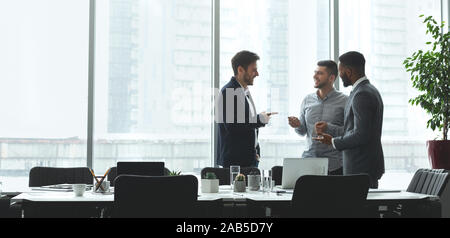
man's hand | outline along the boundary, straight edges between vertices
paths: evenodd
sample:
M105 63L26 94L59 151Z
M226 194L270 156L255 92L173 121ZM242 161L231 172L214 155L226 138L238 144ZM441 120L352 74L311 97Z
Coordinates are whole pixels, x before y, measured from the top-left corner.
M294 117L288 117L288 121L290 126L293 128L299 128L301 124L300 125L300 120L298 118Z
M272 113L271 115L271 113L266 113L265 111L259 114L260 116L259 118L262 123L267 124L268 124L271 118Z
M260 159L260 157L257 153L256 155L256 159L259 163Z
M327 122L321 121L319 123L318 121L315 125L315 129L317 134L322 133L324 133L326 130L328 126Z
M332 145L332 139L333 137L331 135L322 133L318 133L318 137L313 137L312 139L320 142L327 145Z

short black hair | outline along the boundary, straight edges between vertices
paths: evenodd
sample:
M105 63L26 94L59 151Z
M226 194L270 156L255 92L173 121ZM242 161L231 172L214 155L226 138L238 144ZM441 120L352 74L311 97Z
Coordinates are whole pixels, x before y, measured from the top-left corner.
M238 67L240 66L247 70L249 65L255 62L261 58L256 54L252 52L243 50L239 52L233 57L231 61L233 70L234 71L234 75L237 76L238 72Z
M339 57L339 61L344 65L346 66L354 69L357 70L360 75L365 75L365 65L366 61L363 55L363 54L360 53L355 51L351 51L344 54Z
M338 73L338 69L337 65L334 61L330 60L323 60L325 61L320 61L316 64L319 66L326 67L328 73L337 77Z

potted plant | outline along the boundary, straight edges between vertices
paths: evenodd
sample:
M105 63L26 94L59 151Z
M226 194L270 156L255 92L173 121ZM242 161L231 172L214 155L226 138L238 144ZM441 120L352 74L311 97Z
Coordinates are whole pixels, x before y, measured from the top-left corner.
M234 192L244 192L246 191L246 187L245 176L246 175L240 174L236 176L234 183Z
M428 154L432 168L439 169L450 169L450 142L447 137L449 128L450 112L450 32L444 33L444 23L439 24L430 16L423 21L427 26L426 34L431 34L433 41L425 43L433 49L427 51L419 50L409 57L403 63L407 71L411 73L411 78L414 88L418 89L422 94L408 101L413 105L420 105L431 117L427 123L427 128L431 128L434 132L437 129L443 132L443 136L442 140L431 140L427 142Z
M216 176L215 173L210 172L209 171L201 181L201 189L202 193L218 193L219 187L219 180Z
M181 175L181 171L176 171L174 170L169 172L169 176L177 176Z

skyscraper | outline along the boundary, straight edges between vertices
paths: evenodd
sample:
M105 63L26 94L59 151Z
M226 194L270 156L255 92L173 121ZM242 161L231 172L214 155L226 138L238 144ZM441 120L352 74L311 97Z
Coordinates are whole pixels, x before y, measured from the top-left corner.
M138 30L136 22L139 18L137 10L139 6L139 1L129 0L110 0L110 47L109 68L108 101L108 124L107 128L109 133L130 133L137 123L136 113L137 107L137 102L136 98L139 92L137 87L138 73L138 65L137 52L139 48L138 41Z

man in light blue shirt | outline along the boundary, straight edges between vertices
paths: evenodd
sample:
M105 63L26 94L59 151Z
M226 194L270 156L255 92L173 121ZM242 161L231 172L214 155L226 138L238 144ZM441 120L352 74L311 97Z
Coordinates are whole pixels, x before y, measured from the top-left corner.
M321 143L313 139L320 133L327 133L337 137L343 132L344 120L344 111L348 96L334 89L334 83L338 73L337 64L333 61L320 61L314 75L314 87L318 89L315 93L307 95L302 102L300 114L300 118L292 117L288 118L290 127L295 128L296 133L302 136L306 135L307 147L302 156L303 158L320 157L329 159L329 175L343 175L342 164L342 153L338 151L331 146ZM327 127L321 127L326 121Z

